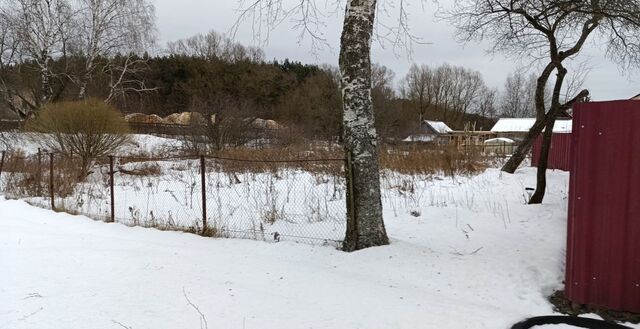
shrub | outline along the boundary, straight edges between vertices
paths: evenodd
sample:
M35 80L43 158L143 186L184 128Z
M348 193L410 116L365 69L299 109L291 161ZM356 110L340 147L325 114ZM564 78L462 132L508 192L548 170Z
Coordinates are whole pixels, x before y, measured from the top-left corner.
M46 106L33 118L28 121L25 128L28 131L37 132L36 138L41 145L51 151L69 155L78 155L82 160L82 169L85 174L90 160L102 156L115 152L119 148L130 141L128 128L124 120L116 109L96 99L89 99L84 101L54 103Z

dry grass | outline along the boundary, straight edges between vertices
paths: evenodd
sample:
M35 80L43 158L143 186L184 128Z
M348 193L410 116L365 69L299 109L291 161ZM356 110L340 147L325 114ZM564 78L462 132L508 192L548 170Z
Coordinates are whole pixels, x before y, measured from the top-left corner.
M323 174L338 175L342 173L344 163L342 150L335 147L318 145L310 147L287 147L258 149L246 148L237 148L220 151L211 154L207 163L207 167L212 170L231 173L246 172L270 172L275 173L280 170L287 169L306 171L318 174Z
M119 166L117 169L120 173L131 176L135 176L150 177L159 176L163 173L161 166L156 162L144 162L136 164L132 169L126 169L122 166Z
M209 154L206 161L207 171L225 173L239 181L240 174L267 173L275 181L287 176L286 171L297 170L311 173L319 184L334 180L334 186L344 186L344 153L340 145L318 143L313 145L263 148L265 149L241 148L229 149ZM483 156L479 151L464 152L456 148L421 144L403 144L399 145L381 145L380 150L380 165L388 190L397 190L406 196L408 204L418 204L422 195L416 192L416 179L422 175L470 175L484 170L495 159ZM55 154L54 159L53 179L57 210L74 214L76 206L71 199L67 205L64 198L74 195L83 195L86 202L93 197L87 186L104 195L109 192L108 177L108 157L93 159L88 175L82 172L82 158ZM22 152L7 153L2 174L2 191L10 198L31 198L37 201L46 201L49 197L49 153L27 156ZM198 156L183 156L179 158L121 157L115 158L120 180L133 180L162 175L165 167L168 173L182 170L187 172L189 189L199 187ZM154 217L152 212L150 220L139 220L132 216L134 222L127 225L151 227L161 230L176 230L214 237L225 236L225 227L213 225L203 230L199 221L185 227ZM281 209L277 207L277 191L272 186L264 192L265 205L260 204L256 211L266 225L280 220ZM168 167L158 161L163 161L173 161ZM100 214L89 217L103 220ZM412 212L411 216L420 216L420 212ZM177 161L181 159L192 159L188 161Z
M274 172L281 169L289 169L302 170L320 174L342 175L345 162L343 149L339 146L327 146L318 145L304 147L300 146L292 147L256 149L242 148L230 149L214 153L211 162L217 170L229 172ZM474 174L484 170L491 165L491 158L484 156L479 148L466 150L453 147L424 144L404 144L400 145L382 145L379 150L380 169L410 175L441 174L449 176ZM315 161L324 159L327 161Z
M489 159L481 154L479 149L466 150L466 152L455 147L445 146L439 146L424 144L404 144L406 145L383 146L379 152L380 166L382 169L408 175L422 175L443 174L447 176L464 175L474 174L485 170L489 165Z
M49 190L51 173L50 168L50 155L46 153L31 155L26 155L20 151L7 153L3 167L3 184L2 189L9 197L30 197L47 196L52 192ZM60 197L64 197L72 194L76 186L86 178L82 168L82 161L79 157L67 156L63 156L56 154L53 159L53 174L54 194Z

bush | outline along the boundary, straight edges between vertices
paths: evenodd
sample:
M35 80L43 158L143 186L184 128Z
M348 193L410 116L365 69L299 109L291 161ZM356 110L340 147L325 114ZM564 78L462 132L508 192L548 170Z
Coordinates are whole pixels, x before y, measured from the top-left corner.
M96 99L90 99L82 101L54 103L46 106L33 118L28 121L25 130L40 133L35 137L41 145L51 151L68 155L78 155L82 160L82 170L86 173L90 160L102 156L112 153L125 144L130 142L129 131L126 123L117 110L105 103Z

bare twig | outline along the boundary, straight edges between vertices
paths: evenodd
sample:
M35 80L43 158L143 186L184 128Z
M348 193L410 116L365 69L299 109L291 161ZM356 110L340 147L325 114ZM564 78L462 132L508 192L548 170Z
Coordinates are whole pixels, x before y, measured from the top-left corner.
M483 249L483 247L480 247L469 253L463 253L452 247L449 247L453 250L452 254L459 256L469 256L477 254L477 253Z
M205 315L200 311L199 307L192 302L189 298L184 287L183 288L183 294L189 305L199 314L200 318L200 328L203 329L208 329L208 324Z
M133 327L129 326L127 326L115 320L112 320L112 322L118 325L123 328L128 329L133 329Z

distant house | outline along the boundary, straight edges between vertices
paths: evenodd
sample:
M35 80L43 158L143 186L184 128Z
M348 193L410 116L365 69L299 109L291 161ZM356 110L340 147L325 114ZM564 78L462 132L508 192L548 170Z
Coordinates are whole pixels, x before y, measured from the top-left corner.
M498 121L491 130L491 132L495 133L497 137L509 138L517 142L522 141L535 122L535 118L503 118L498 120ZM554 126L553 133L571 133L572 127L572 120L557 120Z
M419 130L415 133L411 135L404 140L406 142L425 142L448 143L450 134L454 131L449 127L442 121L434 121L424 120L421 124Z

